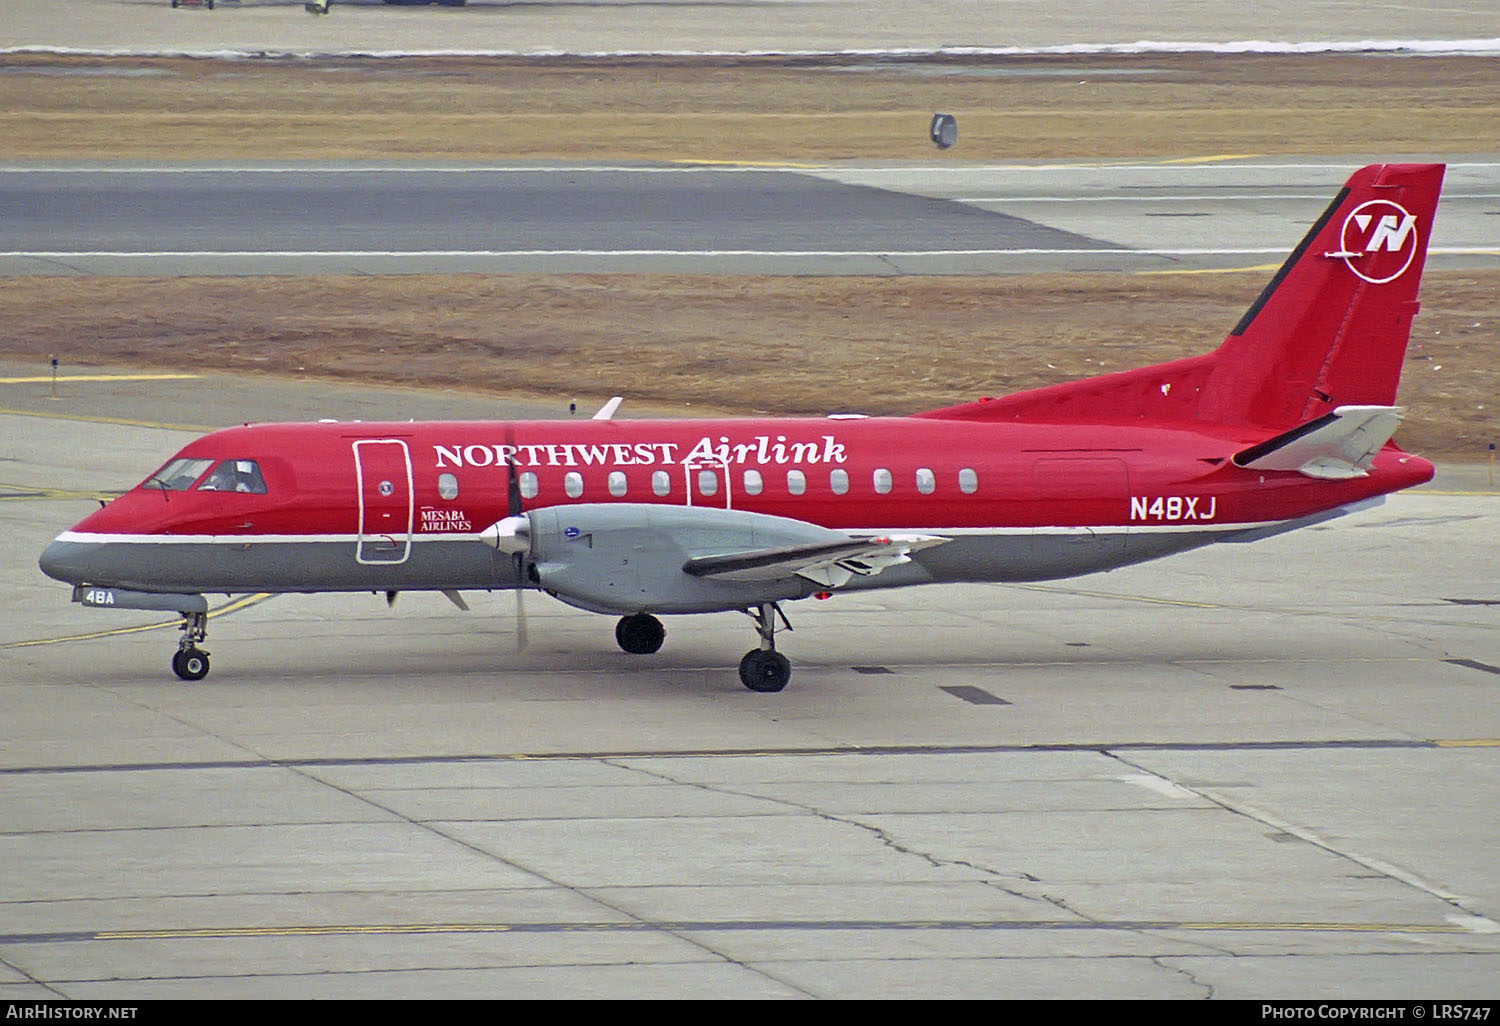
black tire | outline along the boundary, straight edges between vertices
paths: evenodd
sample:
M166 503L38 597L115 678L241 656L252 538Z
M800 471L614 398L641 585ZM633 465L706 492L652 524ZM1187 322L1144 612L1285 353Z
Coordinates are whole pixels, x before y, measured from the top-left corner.
M650 614L641 613L622 618L617 624L615 634L618 646L627 653L640 655L653 654L661 649L665 637L665 629L659 620Z
M764 693L772 693L782 691L789 681L791 670L789 661L778 652L763 650L752 650L743 657L739 668L740 678L745 687L753 691Z
M209 671L209 660L208 653L195 648L184 650L179 650L172 659L172 668L178 677L187 681L198 681L204 678Z

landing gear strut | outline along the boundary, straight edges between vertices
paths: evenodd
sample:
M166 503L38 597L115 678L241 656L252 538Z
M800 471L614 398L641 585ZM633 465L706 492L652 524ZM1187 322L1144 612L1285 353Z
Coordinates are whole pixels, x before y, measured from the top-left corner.
M747 653L740 662L739 672L742 683L749 689L759 692L780 692L790 679L791 669L789 661L774 649L775 618L779 616L784 626L791 631L791 626L776 603L762 603L755 611L745 610L756 622L756 627L761 639L760 648Z
M189 681L197 681L203 679L209 671L209 653L198 648L197 644L206 641L207 613L181 613L184 621L179 629L183 632L178 649L172 660L172 668L179 678Z
M615 634L619 647L627 653L636 654L651 654L657 652L662 646L665 636L664 626L656 617L645 613L640 613L624 617L617 623Z

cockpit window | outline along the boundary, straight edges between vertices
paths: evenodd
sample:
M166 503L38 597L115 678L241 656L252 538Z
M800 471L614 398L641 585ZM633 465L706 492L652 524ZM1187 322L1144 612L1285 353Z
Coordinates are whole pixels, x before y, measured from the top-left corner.
M144 482L142 487L159 489L169 491L184 491L191 489L193 485L213 461L209 459L178 458L172 461Z
M220 491L259 494L265 494L267 489L258 464L252 460L233 459L221 461L197 489L201 491Z

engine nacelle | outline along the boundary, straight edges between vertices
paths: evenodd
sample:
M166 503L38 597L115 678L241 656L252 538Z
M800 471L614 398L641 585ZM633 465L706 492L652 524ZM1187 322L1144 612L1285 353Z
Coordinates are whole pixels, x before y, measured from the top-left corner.
M741 582L692 576L683 571L684 564L694 557L847 540L847 535L800 521L743 511L646 504L621 503L549 507L525 513L530 542L527 553L541 587L564 602L595 612L626 614L638 612L683 613L734 610L765 602L804 597L820 589L816 583L795 576L773 581Z

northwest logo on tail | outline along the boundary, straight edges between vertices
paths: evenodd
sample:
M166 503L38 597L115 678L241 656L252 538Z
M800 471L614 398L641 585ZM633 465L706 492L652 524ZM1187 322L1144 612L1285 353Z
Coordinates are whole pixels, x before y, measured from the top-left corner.
M1373 284L1384 284L1399 278L1412 263L1418 247L1416 217L1391 200L1377 199L1360 204L1346 216L1341 231L1339 251L1325 253L1325 257L1342 259L1355 276Z

